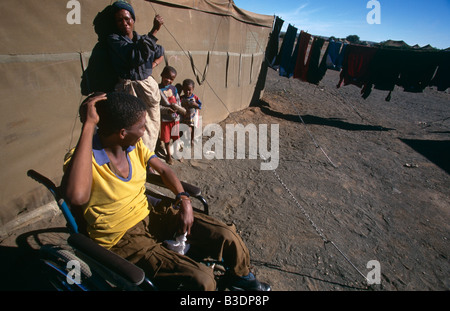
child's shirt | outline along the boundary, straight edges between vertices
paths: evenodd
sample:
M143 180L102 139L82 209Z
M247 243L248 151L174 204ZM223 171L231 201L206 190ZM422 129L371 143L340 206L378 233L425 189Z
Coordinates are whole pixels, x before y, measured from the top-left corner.
M170 111L171 103L181 107L181 103L176 87L172 85L164 86L166 87L160 85L161 100L160 104L161 114L161 118L162 122L168 122L179 121L180 117L178 113Z
M181 98L181 102L182 106L186 109L188 113L187 114L183 116L182 122L187 124L190 126L198 126L199 110L202 109L202 103L198 97L194 94L190 95L192 96L182 95ZM193 101L199 105L198 109L196 108L190 108L189 104L186 104L191 101Z

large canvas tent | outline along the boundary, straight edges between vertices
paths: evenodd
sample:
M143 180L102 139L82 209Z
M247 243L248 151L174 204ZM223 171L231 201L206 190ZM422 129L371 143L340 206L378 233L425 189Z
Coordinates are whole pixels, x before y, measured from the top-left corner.
M87 65L91 51L97 40L92 23L96 14L114 1L96 0L58 0L24 1L2 0L0 4L1 24L0 70L2 78L0 89L2 138L0 142L1 179L0 196L0 226L10 223L21 214L48 203L50 198L45 189L25 175L28 169L33 168L59 183L61 177L64 154L76 144L80 129L78 117L78 106L84 98L80 92L80 82L82 71ZM261 88L257 87L269 35L272 29L273 16L255 14L237 8L231 0L194 0L150 1L137 0L131 1L136 13L136 32L147 33L150 29L156 12L164 17L165 25L158 34L159 43L166 49L166 61L178 71L177 83L186 78L194 79L197 83L195 92L204 102L203 124L222 121L229 113L248 107L254 95L258 96ZM160 80L161 65L153 73L156 80Z

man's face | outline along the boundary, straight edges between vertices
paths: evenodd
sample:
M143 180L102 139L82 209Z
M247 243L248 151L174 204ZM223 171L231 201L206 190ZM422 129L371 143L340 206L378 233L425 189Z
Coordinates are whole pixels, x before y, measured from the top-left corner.
M130 146L134 146L144 134L145 132L145 127L147 111L143 111L139 119L136 123L127 129L125 129L126 133L124 140L125 145Z
M128 36L131 40L133 37L134 21L129 11L123 9L115 13L115 24L120 34L124 36Z

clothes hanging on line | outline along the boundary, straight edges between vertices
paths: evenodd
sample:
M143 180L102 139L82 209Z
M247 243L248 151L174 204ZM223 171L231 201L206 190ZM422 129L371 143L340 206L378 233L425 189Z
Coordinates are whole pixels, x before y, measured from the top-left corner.
M438 86L438 90L443 91L449 87L450 63L449 57L450 53L443 51L417 50L404 50L362 46L356 45L349 45L345 50L344 60L339 82L337 86L352 84L361 88L362 97L365 99L370 95L372 88L389 91L386 101L390 101L392 90L397 86L401 87L406 92L421 92L428 86Z
M297 33L297 28L289 24L285 35L282 44L279 55L280 60L279 73L280 76L288 77L288 78L292 76L295 65L293 62L293 50Z
M299 50L300 36L297 36L295 47L290 59L289 72L289 78L293 76L294 74L296 64L297 60L297 55Z
M337 58L335 66L336 66L337 70L341 70L342 68L345 52L346 49L348 45L348 43L344 43L342 47L338 57Z
M402 68L402 50L395 50L379 49L376 53L370 65L370 78L363 96L364 100L371 94L372 87L379 90L389 91L386 101L389 101L391 97L391 93L394 89L398 81Z
M339 71L341 70L344 57L344 55L345 49L348 44L347 43L337 42L333 40L329 41L328 49L327 58L326 60L328 69L331 69Z
M377 50L376 48L364 46L354 45L350 45L346 47L343 63L342 69L340 75L340 79L337 85L338 88L343 85L347 85L351 84L362 88L361 92L363 95L370 83L371 66L370 68L371 61L374 57Z
M274 23L273 29L270 35L268 44L267 48L266 57L269 66L273 68L275 66L275 62L279 49L279 41L281 29L284 22L284 20L283 20L277 16Z
M403 87L404 91L411 92L422 92L431 82L438 66L438 54L434 51L417 51L409 50L403 52L402 59L402 68L399 79L398 85Z
M281 45L280 50L275 60L272 64L271 67L279 70L279 75L289 78L293 76L293 77L309 83L318 84L326 73L327 65L328 46L324 53L321 53L325 43L325 39L318 37L313 37L309 34L303 31L297 36L297 28L289 24ZM311 44L310 45L311 39L313 39Z
M329 44L323 55L321 59L323 45L324 47L325 41L323 38L315 37L312 44L311 49L309 56L309 64L307 74L307 82L314 84L317 84L321 81L327 70L327 66L326 63L329 46Z
M299 79L303 81L307 81L307 73L309 65L309 57L307 57L307 51L311 38L311 34L301 31L298 40L298 49L296 59L296 63L294 71L294 78Z

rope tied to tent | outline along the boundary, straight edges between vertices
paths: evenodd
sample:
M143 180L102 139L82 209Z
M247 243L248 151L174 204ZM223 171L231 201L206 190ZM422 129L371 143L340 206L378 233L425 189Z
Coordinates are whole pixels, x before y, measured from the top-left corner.
M161 25L164 27L177 44L181 50L185 55L185 56L189 58L191 66L193 73L195 76L198 84L201 85L206 81L206 78L209 66L211 52L209 51L208 50L206 64L203 73L200 78L200 76L199 71L195 65L194 60L189 50L186 54L186 52L178 41L175 37L166 26L165 24ZM213 51L215 46L220 28L221 22L222 24L223 17L222 17L218 26L216 33L211 51ZM157 12L152 2L148 1L155 13L156 14L158 13ZM168 61L165 55L165 63L168 64ZM230 9L230 5L229 3L229 7Z
M206 79L207 72L209 67L210 55L210 51L208 51L207 56L206 64L202 75L201 76L197 73L197 69L194 63L194 61L191 53L188 50L188 54L193 72L199 85L202 85Z

